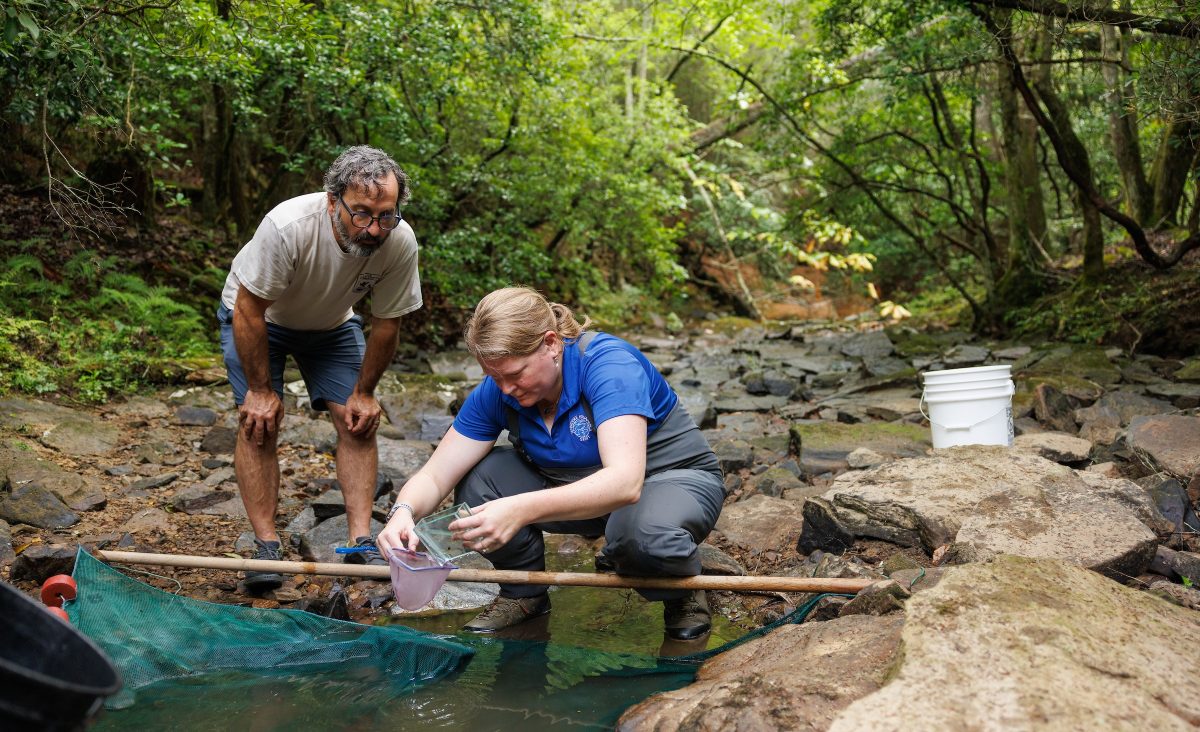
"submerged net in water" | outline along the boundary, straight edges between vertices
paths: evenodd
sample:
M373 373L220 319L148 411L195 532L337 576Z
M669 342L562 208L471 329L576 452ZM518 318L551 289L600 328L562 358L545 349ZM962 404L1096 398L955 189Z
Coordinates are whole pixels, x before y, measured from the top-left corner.
M694 680L697 663L683 659L668 660L640 654L604 652L553 643L434 635L399 626L366 626L291 610L266 610L210 603L170 594L131 579L81 550L76 561L77 600L67 606L73 624L104 648L124 677L125 685L95 729L166 728L206 729L255 728L364 729L527 729L535 728L610 729L625 709L653 693L678 688Z

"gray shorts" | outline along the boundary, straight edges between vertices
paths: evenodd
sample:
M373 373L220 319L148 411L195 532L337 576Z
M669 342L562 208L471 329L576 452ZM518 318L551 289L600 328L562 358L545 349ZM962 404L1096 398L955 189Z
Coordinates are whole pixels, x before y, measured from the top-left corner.
M296 362L306 385L313 409L328 410L326 402L344 405L353 391L360 372L365 351L362 318L356 315L339 327L326 331L308 331L296 330L273 324L267 323L269 370L273 390L283 398L283 374L287 355L291 355ZM223 356L237 405L243 404L248 386L234 343L231 310L222 303L217 312Z

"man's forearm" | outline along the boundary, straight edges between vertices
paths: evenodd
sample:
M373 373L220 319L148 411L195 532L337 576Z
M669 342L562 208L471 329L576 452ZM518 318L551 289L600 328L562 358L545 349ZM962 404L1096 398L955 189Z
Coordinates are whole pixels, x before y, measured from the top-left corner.
M390 364L395 353L398 341L399 327L399 318L382 319L372 318L370 332L368 336L362 367L355 390L361 394L372 394L379 380Z
M247 381L248 389L254 391L271 390L268 362L267 326L264 318L243 314L240 309L233 312L233 325L234 341L240 363Z

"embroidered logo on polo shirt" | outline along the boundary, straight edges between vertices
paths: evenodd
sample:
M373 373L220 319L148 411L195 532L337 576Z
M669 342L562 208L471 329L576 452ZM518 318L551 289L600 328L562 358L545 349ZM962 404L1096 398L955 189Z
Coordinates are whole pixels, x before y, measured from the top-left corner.
M570 432L579 439L580 442L585 442L589 440L593 432L592 425L585 415L580 414L572 417L569 424Z
M382 274L372 273L364 273L359 275L352 288L352 292L359 293L364 293L373 288L378 281L382 278Z

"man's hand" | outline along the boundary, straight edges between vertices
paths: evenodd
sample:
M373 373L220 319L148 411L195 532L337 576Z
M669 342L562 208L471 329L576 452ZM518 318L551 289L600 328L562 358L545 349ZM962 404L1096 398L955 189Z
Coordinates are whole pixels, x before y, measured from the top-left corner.
M354 391L347 400L345 414L345 425L348 431L355 436L364 437L374 434L379 425L382 411L377 399L372 395L367 395Z
M239 423L245 437L261 447L268 437L273 437L277 433L284 414L282 402L273 390L262 391L250 390L246 394L243 404L239 408Z

